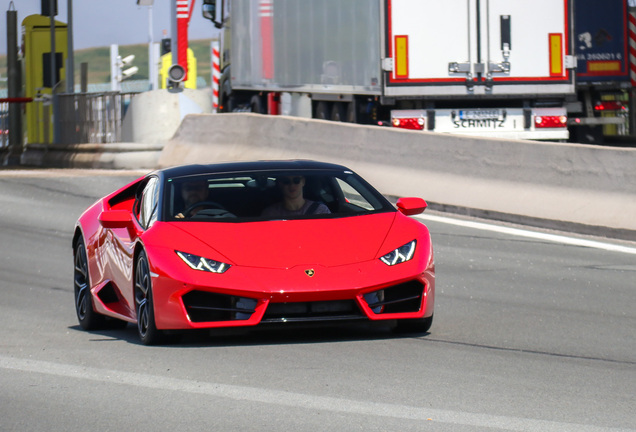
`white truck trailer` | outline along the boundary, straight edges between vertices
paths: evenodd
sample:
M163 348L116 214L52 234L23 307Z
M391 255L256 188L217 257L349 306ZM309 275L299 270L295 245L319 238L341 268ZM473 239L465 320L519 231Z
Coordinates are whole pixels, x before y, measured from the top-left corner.
M203 14L221 29L221 56L220 105L223 111L248 111L392 126L419 130L496 137L549 140L568 139L566 101L574 97L574 58L571 47L571 0L204 0Z

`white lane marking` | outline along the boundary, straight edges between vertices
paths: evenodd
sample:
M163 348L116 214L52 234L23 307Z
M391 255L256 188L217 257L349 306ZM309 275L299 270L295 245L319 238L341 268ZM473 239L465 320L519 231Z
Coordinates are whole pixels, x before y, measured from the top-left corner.
M368 416L385 417L409 420L427 421L484 428L494 428L510 431L538 431L545 432L571 430L579 432L634 432L636 429L612 428L525 418L472 413L395 404L363 401L342 398L310 395L285 391L174 378L137 373L50 362L46 361L0 356L0 369L28 372L114 384L129 385L145 388L190 393L241 401L260 403L313 410L319 410Z
M598 249L629 254L636 254L636 248L608 243L565 236L538 232L515 228L500 226L479 222L469 221L447 217L432 215L418 215L414 218L459 226L523 237L548 241L561 244L578 246Z

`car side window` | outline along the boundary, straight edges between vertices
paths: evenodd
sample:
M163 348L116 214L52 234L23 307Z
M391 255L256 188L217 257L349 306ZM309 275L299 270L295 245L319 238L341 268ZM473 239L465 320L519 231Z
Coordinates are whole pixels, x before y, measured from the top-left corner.
M157 219L158 215L158 178L152 177L148 182L144 188L141 197L139 209L139 223L144 229L148 229Z

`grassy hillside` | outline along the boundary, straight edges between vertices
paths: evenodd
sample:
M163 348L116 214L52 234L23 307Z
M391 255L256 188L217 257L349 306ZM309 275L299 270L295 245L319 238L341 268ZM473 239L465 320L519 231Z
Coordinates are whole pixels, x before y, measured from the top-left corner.
M80 64L84 62L88 63L88 84L110 83L110 47L101 47L82 50L76 50L74 55L75 69L75 83L80 84ZM130 79L137 80L148 80L148 49L147 44L142 44L138 45L119 45L119 53L122 58L134 53L135 57L133 64L139 68L139 72ZM192 49L197 60L197 75L204 78L208 86L210 85L211 62L210 53L210 44L211 40L196 40L190 42L190 48ZM0 56L0 77L6 78L7 74L6 63L7 61L6 56ZM0 89L4 89L7 85L6 81L0 80Z

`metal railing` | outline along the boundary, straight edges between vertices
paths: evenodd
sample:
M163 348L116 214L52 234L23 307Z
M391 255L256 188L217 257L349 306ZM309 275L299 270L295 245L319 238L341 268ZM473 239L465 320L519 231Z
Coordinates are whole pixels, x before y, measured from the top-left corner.
M57 122L55 122L56 134L54 141L60 144L105 143L121 142L122 123L125 113L134 93L104 92L106 93L90 93L58 94L53 98L39 99L33 100L34 108L32 112L37 118L36 122L38 131L49 131L53 126L51 113L53 103L57 104ZM48 145L48 133L38 134L36 140Z
M8 147L9 143L9 134L8 136L9 128L9 103L5 102L0 102L0 149Z
M0 100L0 150L5 150L9 147L10 109L10 104L20 104L23 115L22 126L25 140L22 144L53 144L112 143L121 142L123 117L135 93L104 92L102 93L88 93L58 94L53 97L49 95L38 95L34 98L17 98ZM53 104L56 104L57 121L53 117ZM29 101L28 108L24 105Z

